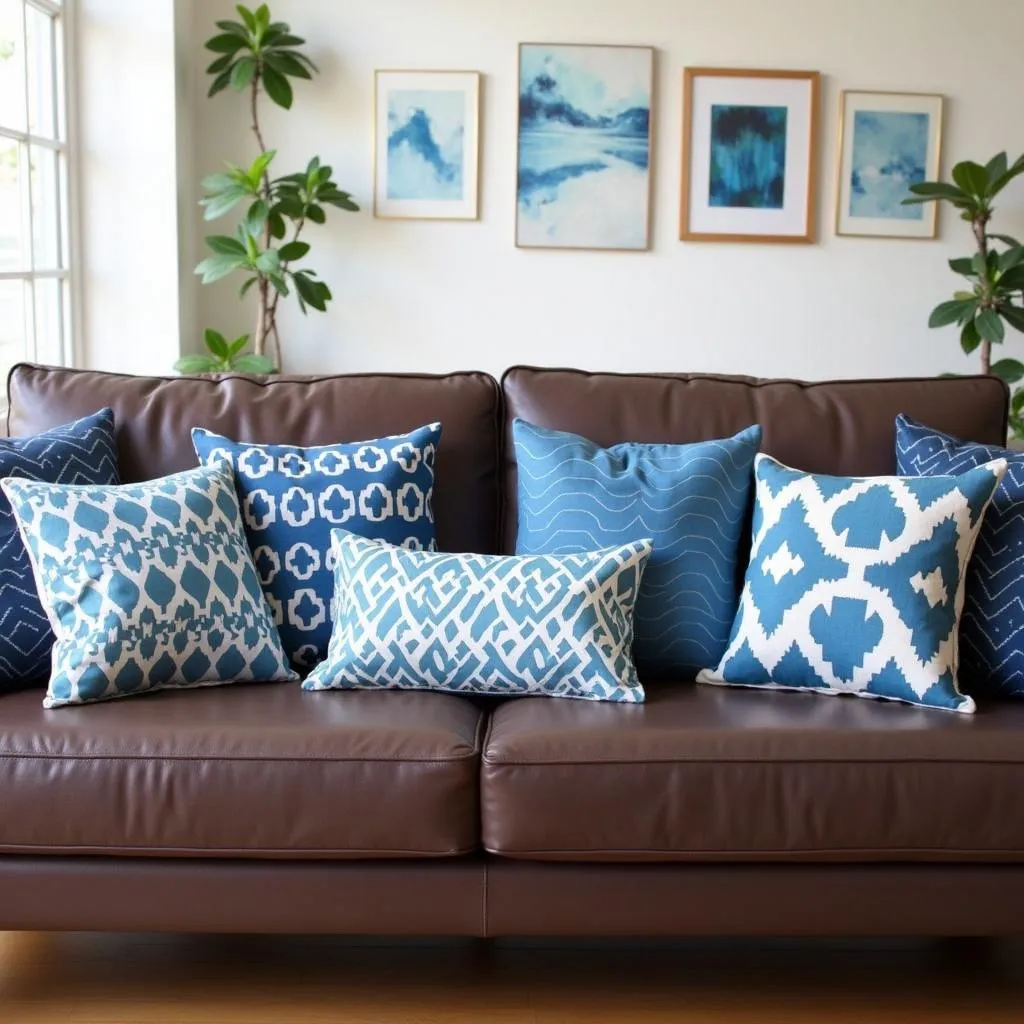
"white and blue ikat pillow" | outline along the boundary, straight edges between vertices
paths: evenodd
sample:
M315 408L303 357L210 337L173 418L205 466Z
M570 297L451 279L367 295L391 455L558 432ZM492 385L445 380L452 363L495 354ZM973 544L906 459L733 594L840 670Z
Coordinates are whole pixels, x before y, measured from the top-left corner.
M303 685L305 689L424 689L468 694L560 696L587 700L638 703L645 699L632 658L634 606L653 543L646 539L599 551L562 555L504 556L410 551L337 530L333 534L335 588L333 606L334 628L327 659L315 668Z
M434 466L442 425L435 423L408 433L379 439L312 447L238 442L198 427L192 433L195 450L203 465L225 460L234 470L246 531L259 577L287 653L296 666L308 669L326 656L331 633L330 608L333 583L329 559L332 529L340 527L368 538L381 540L415 550L436 549L433 509Z
M50 681L44 704L47 708L88 703L161 689L199 687L239 681L289 681L299 678L289 667L248 551L231 470L224 464L196 469L146 483L116 486L62 485L7 478L2 481L31 560L40 599L55 633Z
M996 460L959 476L850 478L802 473L760 454L755 465L756 487L752 553L728 648L717 667L700 672L699 682L871 697L966 713L975 711L975 703L958 688L958 628L964 601L966 572L987 508L1006 470L1006 461Z

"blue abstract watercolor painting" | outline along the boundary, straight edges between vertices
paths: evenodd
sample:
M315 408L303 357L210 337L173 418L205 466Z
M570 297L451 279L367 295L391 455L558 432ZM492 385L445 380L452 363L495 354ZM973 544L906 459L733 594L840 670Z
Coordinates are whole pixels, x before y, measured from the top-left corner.
M463 92L448 90L395 90L388 95L388 144L387 197L393 200L436 200L459 201L464 198L464 164L466 97Z
M730 105L713 105L711 111L711 147L709 201L711 207L754 209L782 209L784 205L788 109L782 106Z
M651 139L650 128L653 52L641 47L553 46L530 44L521 48L518 173L518 243L526 246L625 249L645 249L648 244Z
M850 217L859 217L904 220L922 220L925 214L922 206L901 206L902 200L910 195L909 186L926 180L926 167L929 147L930 117L925 113L859 110L855 112L852 147Z

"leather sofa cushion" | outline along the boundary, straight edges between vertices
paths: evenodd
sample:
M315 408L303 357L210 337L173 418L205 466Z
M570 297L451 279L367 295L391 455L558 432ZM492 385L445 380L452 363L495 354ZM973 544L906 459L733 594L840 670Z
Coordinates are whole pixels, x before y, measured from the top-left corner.
M895 417L901 412L962 439L994 444L1005 444L1008 391L995 377L832 381L819 383L723 376L619 374L515 367L506 372L501 382L506 404L503 476L504 495L502 551L515 550L517 479L511 425L515 416L542 427L578 433L605 447L627 441L655 443L689 443L727 437L756 423L763 428L763 451L793 467L809 472L845 475L878 475L895 473Z
M190 430L202 426L240 441L315 446L405 433L438 420L444 427L436 465L434 508L438 543L441 550L492 553L497 550L498 468L500 393L496 382L484 373L456 373L445 375L362 375L256 378L234 376L191 378L136 377L104 372L57 369L23 364L14 367L9 380L9 432L13 435L33 434L107 406L115 411L119 467L124 483L148 480L197 466Z
M503 856L539 860L596 861L704 861L727 860L822 861L1024 861L1024 816L1020 811L1024 780L1024 704L990 705L972 717L848 698L725 690L678 682L647 684L648 702L640 706L606 706L543 700L506 703L495 711L484 746L482 769L482 828L484 849Z
M153 695L91 707L43 711L38 693L24 692L0 697L0 853L314 859L444 857L465 853L478 847L478 769L482 717L473 705L457 696L413 693L302 693L297 685L238 685L229 688Z

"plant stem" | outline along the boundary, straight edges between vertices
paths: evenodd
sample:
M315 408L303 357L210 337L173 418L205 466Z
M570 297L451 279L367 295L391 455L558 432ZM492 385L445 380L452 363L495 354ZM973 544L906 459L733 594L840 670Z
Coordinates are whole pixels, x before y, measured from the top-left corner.
M974 218L972 222L972 230L974 234L983 272L978 275L981 290L980 303L982 309L994 309L988 265L989 250L987 228L992 215L989 211L984 211ZM984 375L989 375L991 370L991 342L983 338L980 347L981 370Z
M264 355L268 336L271 332L272 320L270 312L270 283L267 277L260 273L258 285L258 307L256 328L254 335L253 350L256 355ZM250 91L251 127L256 139L261 155L267 152L259 121L258 104L261 76L258 71L253 78ZM265 171L263 177L263 198L269 207L271 195L269 172ZM269 217L264 232L264 248L269 248L272 240Z

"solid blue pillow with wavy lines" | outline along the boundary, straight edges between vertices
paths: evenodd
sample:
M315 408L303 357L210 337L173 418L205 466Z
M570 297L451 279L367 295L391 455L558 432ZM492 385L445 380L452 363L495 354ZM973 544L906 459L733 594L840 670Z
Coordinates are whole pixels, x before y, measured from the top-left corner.
M700 668L717 662L725 652L739 597L738 563L752 494L753 464L761 443L762 429L755 425L730 438L689 444L622 443L606 449L579 435L539 427L518 419L512 424L518 469L518 523L517 554L573 554L652 537L655 547L644 576L636 607L634 656L641 674L694 676Z

